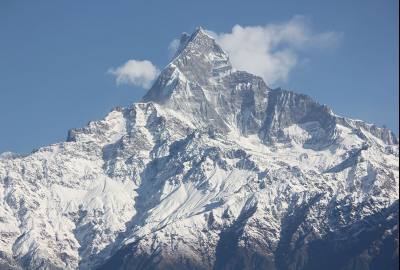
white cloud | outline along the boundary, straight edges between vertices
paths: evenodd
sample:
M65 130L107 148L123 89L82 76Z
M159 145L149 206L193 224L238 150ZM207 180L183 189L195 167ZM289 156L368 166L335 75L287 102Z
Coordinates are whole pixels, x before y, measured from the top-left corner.
M137 60L130 60L121 66L117 68L111 68L107 71L116 77L116 81L117 85L128 84L139 86L145 88L149 88L154 80L158 75L159 71L156 66L151 63L150 61L146 60L141 61Z
M311 29L310 24L305 17L300 16L296 16L286 22L278 24L268 24L264 26L251 26L245 27L238 25L233 26L231 33L217 33L209 31L210 35L214 36L217 42L229 55L233 66L237 69L246 71L263 77L266 82L271 85L287 80L290 72L296 65L299 61L300 54L309 49L325 49L336 46L342 37L342 33L330 32L316 33Z

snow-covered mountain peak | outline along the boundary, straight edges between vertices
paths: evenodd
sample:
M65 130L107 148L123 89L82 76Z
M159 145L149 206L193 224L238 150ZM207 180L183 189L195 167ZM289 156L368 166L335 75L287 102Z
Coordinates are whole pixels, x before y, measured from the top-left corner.
M385 143L392 144L398 144L398 138L389 130L335 115L327 106L319 104L307 96L278 88L274 90L270 89L261 78L243 71L235 71L232 67L228 55L205 30L199 28L190 35L184 33L181 38L181 43L175 57L163 71L143 99L144 102L154 102L188 116L196 128L211 127L222 132L232 132L244 135L257 135L263 143L286 142L291 142L296 139L290 134L285 133L285 129L294 124L304 127L314 126L315 130L304 130L310 138L302 141L307 147L318 148L329 146L339 135L337 125L342 125L348 127L361 137L364 129ZM308 123L317 123L312 125Z
M371 265L370 269L382 269L381 263L391 264L398 256L393 251L398 239L398 206L399 156L398 139L390 130L336 115L326 106L319 104L307 96L282 89L270 89L261 78L243 71L233 71L226 52L203 30L199 29L191 35L183 34L177 55L162 72L142 101L125 108L115 108L102 120L89 122L87 126L69 131L67 141L43 147L23 157L9 153L0 154L0 269L252 269L350 269L354 265Z
M181 39L181 45L180 45L176 56L171 64L177 68L183 73L185 77L193 83L197 83L202 86L206 86L210 83L210 79L223 76L231 72L232 67L229 61L229 57L210 35L205 32L202 28L199 28L190 36L183 35Z
M205 32L202 28L199 28L189 36L187 33L182 34L180 44L175 56L169 65L163 70L153 86L144 98L145 101L165 102L165 100L171 96L173 88L178 84L186 87L197 88L210 88L224 77L232 72L232 68L228 56L210 35Z
M185 32L182 33L180 39L179 45L177 50L174 56L178 56L188 45L191 45L188 43L204 43L211 42L215 39L205 31L202 27L198 27L192 34L189 34Z

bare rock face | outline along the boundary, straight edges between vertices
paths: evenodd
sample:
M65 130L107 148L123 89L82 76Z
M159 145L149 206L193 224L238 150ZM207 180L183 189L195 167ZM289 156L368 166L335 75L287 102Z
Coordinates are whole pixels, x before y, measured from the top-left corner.
M0 156L0 269L312 269L398 269L398 216L399 154L398 139L390 130L336 115L326 106L317 103L307 96L280 89L270 89L261 78L232 68L227 54L205 31L199 29L191 35L184 34L175 57L163 71L140 103L136 103L127 108L114 108L103 120L91 122L85 127L69 131L67 141L41 148L26 156L5 153Z

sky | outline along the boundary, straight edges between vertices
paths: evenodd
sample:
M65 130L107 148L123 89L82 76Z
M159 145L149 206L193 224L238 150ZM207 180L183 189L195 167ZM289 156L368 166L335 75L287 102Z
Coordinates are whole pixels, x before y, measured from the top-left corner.
M209 31L229 54L235 69L245 69L263 77L271 87L281 87L309 95L320 103L329 105L335 113L388 127L398 134L399 126L399 36L398 21L398 0L304 1L179 1L175 0L165 1L91 1L29 1L1 0L0 5L0 152L9 151L20 153L28 153L36 148L65 140L68 129L85 126L88 121L103 118L114 106L126 106L139 100L146 92L152 81L169 61L176 46L176 40L184 32L191 32L200 26Z

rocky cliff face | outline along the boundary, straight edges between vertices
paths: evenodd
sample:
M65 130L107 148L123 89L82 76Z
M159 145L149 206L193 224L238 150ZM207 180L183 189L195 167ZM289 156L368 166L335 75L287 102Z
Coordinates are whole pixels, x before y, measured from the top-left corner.
M261 78L232 68L228 56L208 34L200 29L191 35L182 35L180 48L172 61L164 70L140 103L112 110L103 120L91 122L84 128L69 130L67 141L44 147L26 156L4 154L0 156L0 267L14 269L293 269L398 269L398 212L399 156L398 139L390 130L336 115L328 108L303 95L281 89L270 89Z

